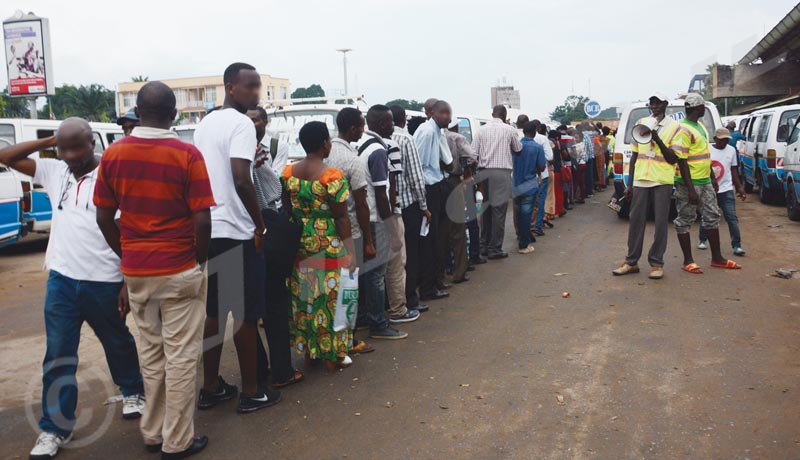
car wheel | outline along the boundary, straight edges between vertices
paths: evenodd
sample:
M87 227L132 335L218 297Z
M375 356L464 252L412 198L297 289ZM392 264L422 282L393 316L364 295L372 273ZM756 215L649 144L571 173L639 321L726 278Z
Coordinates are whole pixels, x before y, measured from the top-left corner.
M789 219L793 221L800 221L800 204L797 195L795 187L793 183L788 183L787 186L788 193L786 199L788 215Z

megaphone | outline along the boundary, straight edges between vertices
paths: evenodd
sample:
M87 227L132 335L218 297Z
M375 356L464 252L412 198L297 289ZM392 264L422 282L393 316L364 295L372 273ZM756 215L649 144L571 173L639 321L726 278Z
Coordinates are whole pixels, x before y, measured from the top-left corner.
M632 131L632 137L637 143L642 144L649 144L652 140L652 130L656 128L658 121L654 118L650 117L641 121L639 124L635 125Z

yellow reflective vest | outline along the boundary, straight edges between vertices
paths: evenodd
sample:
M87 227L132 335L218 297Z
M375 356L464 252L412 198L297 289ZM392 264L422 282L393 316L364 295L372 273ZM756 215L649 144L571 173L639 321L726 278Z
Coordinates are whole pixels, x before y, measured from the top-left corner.
M634 181L649 181L669 185L674 184L675 166L667 162L658 145L652 139L650 143L641 144L632 139L632 152L638 153L636 163L634 174ZM666 115L657 128L658 135L666 146L672 148L673 140L679 128L679 123ZM644 118L636 122L637 125L646 119Z

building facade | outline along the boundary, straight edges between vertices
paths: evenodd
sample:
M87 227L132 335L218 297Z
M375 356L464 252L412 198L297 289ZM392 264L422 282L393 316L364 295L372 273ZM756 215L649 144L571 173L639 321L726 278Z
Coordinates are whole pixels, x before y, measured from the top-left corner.
M491 95L492 107L499 105L505 105L515 109L520 109L520 95L519 90L515 90L513 86L496 86L491 88Z
M176 97L177 108L182 117L182 123L198 123L206 113L213 108L223 104L225 94L222 76L209 76L159 80L173 89ZM261 74L262 87L261 92L261 101L265 104L271 101L290 99L290 79L272 77L271 75ZM117 108L119 115L123 114L135 106L138 92L146 82L124 82L117 85Z

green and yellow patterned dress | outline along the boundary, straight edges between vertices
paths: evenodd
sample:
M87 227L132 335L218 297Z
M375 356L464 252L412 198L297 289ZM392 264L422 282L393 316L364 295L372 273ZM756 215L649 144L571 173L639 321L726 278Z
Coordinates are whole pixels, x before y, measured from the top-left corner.
M342 172L334 168L328 168L319 179L312 181L300 179L292 175L292 164L285 168L281 179L282 187L290 194L293 216L304 224L299 248L293 271L288 283L291 300L291 314L290 329L292 337L292 345L299 353L308 355L313 359L322 358L333 362L347 354L353 333L348 329L338 332L333 331L334 316L339 285L340 269L348 265L347 252L337 232L330 204L345 202L349 194L349 186Z

